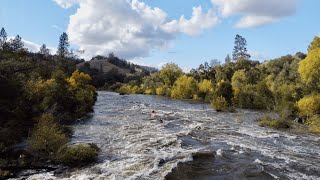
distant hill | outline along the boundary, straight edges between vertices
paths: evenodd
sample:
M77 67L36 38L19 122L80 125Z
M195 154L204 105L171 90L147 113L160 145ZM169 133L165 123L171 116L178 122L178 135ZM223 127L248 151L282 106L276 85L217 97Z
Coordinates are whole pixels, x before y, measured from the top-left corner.
M112 89L114 88L110 87L120 83L126 83L132 80L140 80L142 77L150 75L150 74L158 71L158 69L152 67L144 66L137 65L126 61L127 60L120 59L112 54L110 54L109 57L99 56L94 57L90 61L79 63L76 67L81 71L91 75L93 83L97 88Z

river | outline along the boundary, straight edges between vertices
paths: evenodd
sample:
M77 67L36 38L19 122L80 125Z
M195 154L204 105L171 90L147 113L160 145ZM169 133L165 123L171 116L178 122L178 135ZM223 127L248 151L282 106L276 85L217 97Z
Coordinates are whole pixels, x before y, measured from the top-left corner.
M90 166L57 175L52 172L33 175L28 179L120 179L144 179L148 180L163 179L181 179L185 180L192 179L320 179L320 137L312 134L296 134L289 132L259 127L256 119L264 114L260 112L245 110L238 110L234 113L217 113L209 105L195 102L171 100L167 98L155 96L133 95L121 96L115 93L107 92L100 92L95 107L95 112L86 119L74 125L74 134L71 140L75 143L96 143L101 149L98 162ZM155 117L150 114L154 109Z

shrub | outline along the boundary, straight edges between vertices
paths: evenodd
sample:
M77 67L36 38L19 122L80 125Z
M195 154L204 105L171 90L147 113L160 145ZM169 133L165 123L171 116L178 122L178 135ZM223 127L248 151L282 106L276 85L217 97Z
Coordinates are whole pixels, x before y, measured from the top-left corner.
M135 85L131 87L131 93L134 94L142 94L142 90L141 89L138 85Z
M273 109L274 104L272 92L268 89L265 83L266 82L261 81L256 85L246 85L242 86L234 100L236 105L241 108L256 109L265 109L269 110Z
M221 96L219 97L214 98L212 102L211 101L211 106L217 111L227 111L228 109L228 103L224 97Z
M193 98L196 99L201 99L205 101L205 102L209 102L212 98L214 89L213 88L212 82L209 80L205 79L199 83L198 86L199 92L198 90L198 95Z
M224 97L228 104L232 104L233 94L231 83L227 81L222 80L216 84L214 91L214 96L216 97L220 97L220 96Z
M145 88L144 94L151 95L152 95L156 94L156 90L152 88L147 88L146 90Z
M131 94L131 92L130 85L124 85L120 87L119 92L119 93L126 94Z
M275 120L277 119L272 119L272 118L268 116L264 116L259 119L258 118L259 124L262 127L269 127L277 129L285 128L289 128L291 124L287 121L282 119Z
M98 152L101 150L94 144L77 144L75 145L66 145L60 148L57 154L57 161L64 164L69 165L82 165L86 163L89 163L94 161L98 155Z
M306 117L310 117L314 115L320 114L320 95L318 94L314 95L311 95L303 98L297 102L297 106L299 110L301 116Z
M165 90L167 90L163 87L160 87L156 88L156 95L162 96L165 95Z
M32 129L31 135L28 140L29 150L34 151L39 154L37 155L43 156L45 157L49 155L54 154L58 151L58 149L67 143L67 138L60 127L59 126L55 121L54 117L50 114L43 114L40 118L38 123L33 130Z
M313 116L306 121L308 122L306 122L309 127L310 132L315 133L320 133L320 117L318 116Z

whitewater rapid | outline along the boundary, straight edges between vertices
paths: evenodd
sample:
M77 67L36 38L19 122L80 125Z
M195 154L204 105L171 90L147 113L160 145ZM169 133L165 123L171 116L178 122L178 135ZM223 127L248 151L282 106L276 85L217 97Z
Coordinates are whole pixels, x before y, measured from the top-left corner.
M28 179L111 179L119 180L126 179L144 179L148 180L161 179L255 179L320 179L320 136L309 134L294 134L289 132L259 127L256 121L258 117L263 116L262 112L243 110L238 110L234 113L217 113L207 104L185 101L175 101L162 97L138 95L131 95L121 96L115 93L107 92L99 92L98 100L95 106L95 111L87 118L74 125L74 134L72 138L72 143L95 143L102 149L97 163L78 169L73 169L63 173L48 172L32 175ZM154 109L155 117L151 115Z

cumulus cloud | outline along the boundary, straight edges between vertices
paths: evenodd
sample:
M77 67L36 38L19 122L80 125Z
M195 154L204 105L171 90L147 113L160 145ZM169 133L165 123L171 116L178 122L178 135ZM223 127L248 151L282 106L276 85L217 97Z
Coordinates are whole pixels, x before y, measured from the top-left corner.
M53 0L53 1L63 8L67 9L71 7L77 3L77 0Z
M238 0L211 0L213 4L218 5L221 16L228 17L234 15L241 15L242 17L239 22L237 22L235 26L239 28L246 28L259 26L272 23L277 21L285 17L293 15L295 13L297 4L297 0Z
M180 32L193 36L200 34L203 30L211 28L219 22L219 19L211 8L207 13L204 13L201 6L199 6L193 8L192 16L190 19L186 19L183 15L179 20L174 20L167 23L162 26L167 32Z
M138 57L143 57L148 56L150 51L154 49L165 49L176 36L177 34L182 33L192 36L196 36L205 30L213 27L220 21L211 8L206 13L202 10L201 6L193 8L192 15L189 20L183 16L176 20L169 19L167 13L162 9L155 7L151 7L144 3L138 0L78 0L79 6L75 14L70 16L70 20L67 31L68 32L70 41L74 44L78 45L81 49L85 49L85 57L89 58L95 55L106 55L111 52L123 58L132 59Z

